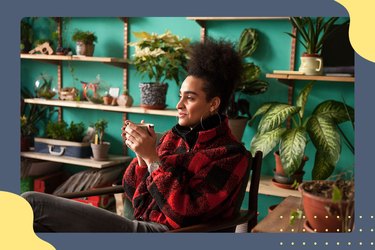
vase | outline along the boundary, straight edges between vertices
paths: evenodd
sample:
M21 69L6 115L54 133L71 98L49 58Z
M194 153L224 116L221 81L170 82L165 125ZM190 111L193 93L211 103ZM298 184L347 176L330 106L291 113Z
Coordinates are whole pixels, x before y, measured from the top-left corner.
M148 109L155 109L160 110L165 109L166 105L166 95L168 87L168 84L164 83L155 83L151 82L149 83L140 83L139 86L141 94L141 107Z

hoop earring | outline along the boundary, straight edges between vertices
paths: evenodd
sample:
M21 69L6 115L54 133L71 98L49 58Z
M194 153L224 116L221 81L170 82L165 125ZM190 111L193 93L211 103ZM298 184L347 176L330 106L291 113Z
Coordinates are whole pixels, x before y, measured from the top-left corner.
M205 130L206 130L204 126L203 125L202 120L203 116L201 116L200 121L201 127Z
M220 121L219 125L221 125L222 122L220 114L217 112L214 113L219 117L219 121Z

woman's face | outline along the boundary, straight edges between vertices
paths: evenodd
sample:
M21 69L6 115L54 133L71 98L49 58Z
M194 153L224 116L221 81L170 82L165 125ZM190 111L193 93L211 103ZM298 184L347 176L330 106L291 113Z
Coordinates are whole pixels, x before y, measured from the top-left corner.
M193 127L201 122L201 118L203 119L212 114L216 111L220 103L220 98L216 97L209 101L206 100L206 94L203 90L204 81L202 79L192 76L188 76L184 81L180 89L180 99L176 107L178 111L178 124L182 126Z

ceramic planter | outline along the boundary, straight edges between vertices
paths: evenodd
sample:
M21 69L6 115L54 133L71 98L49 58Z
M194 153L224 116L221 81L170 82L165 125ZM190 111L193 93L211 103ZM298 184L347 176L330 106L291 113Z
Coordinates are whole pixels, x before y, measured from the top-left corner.
M139 86L141 93L141 107L148 109L165 109L166 105L166 95L168 87L169 86L165 83L155 83L149 82L151 83L140 83Z
M82 56L93 56L95 45L93 44L86 44L80 41L77 41L76 44L76 54Z
M108 152L110 147L110 143L108 142L104 142L101 144L97 144L91 143L91 147L93 155L92 159L99 161L104 161L108 160Z
M301 56L301 64L299 70L299 71L304 73L306 75L323 75L323 60L319 55L315 54L303 54L303 56Z

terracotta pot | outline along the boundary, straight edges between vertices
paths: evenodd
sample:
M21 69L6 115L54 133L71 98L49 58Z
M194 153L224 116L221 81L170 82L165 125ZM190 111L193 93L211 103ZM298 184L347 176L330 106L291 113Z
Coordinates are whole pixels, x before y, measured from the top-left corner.
M274 153L275 161L276 169L275 167L275 172L278 174L286 176L286 175L283 168L281 160L279 153L279 151L275 151ZM306 162L309 158L306 156L304 156L302 160L301 164L298 171L296 172L302 172L302 170Z
M111 105L113 100L113 97L111 96L104 96L103 99L103 104L106 105Z
M239 118L237 119L229 119L229 127L232 133L236 139L240 142L242 141L242 137L247 124L248 120L247 118Z
M299 190L302 195L302 202L304 210L305 215L308 222L309 227L314 231L319 232L343 232L343 220L344 218L349 220L348 223L350 230L352 230L354 221L354 200L350 201L343 201L336 203L333 202L332 199L321 197L305 191L304 186L305 186L312 182L305 182L299 186ZM350 218L348 219L348 215Z

